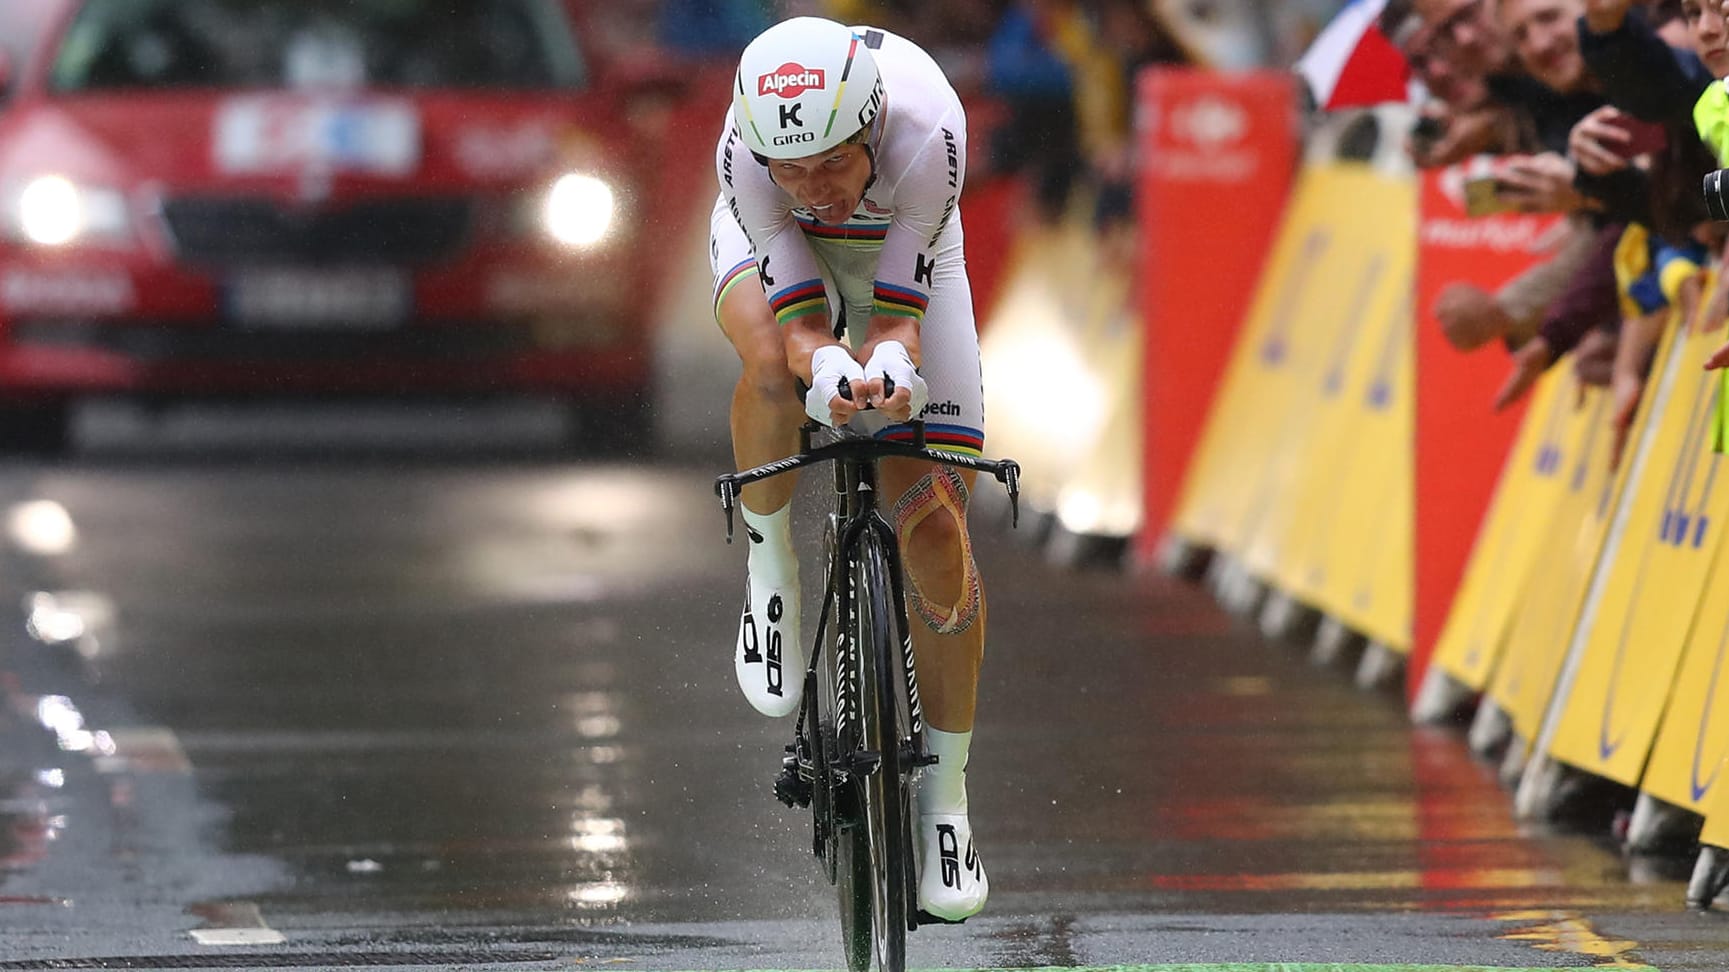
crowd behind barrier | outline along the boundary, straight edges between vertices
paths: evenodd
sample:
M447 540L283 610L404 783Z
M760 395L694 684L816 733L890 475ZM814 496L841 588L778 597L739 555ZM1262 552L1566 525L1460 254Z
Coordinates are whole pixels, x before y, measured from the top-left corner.
M1369 643L1357 675L1367 685L1403 666L1414 720L1466 724L1471 749L1498 764L1519 817L1611 827L1632 856L1694 857L1687 904L1708 908L1729 885L1729 733L1722 728L1729 633L1729 558L1720 539L1729 509L1722 459L1729 276L1721 268L1724 233L1699 186L1729 155L1729 27L1717 0L1636 3L1629 0L1388 0L1378 26L1405 54L1419 85L1413 104L1331 113L1315 120L1292 195L1170 519L1163 521L1168 565L1192 566L1209 554L1208 576L1224 601L1275 634L1331 640L1354 635ZM1184 309L1167 304L1143 306L1150 336Z

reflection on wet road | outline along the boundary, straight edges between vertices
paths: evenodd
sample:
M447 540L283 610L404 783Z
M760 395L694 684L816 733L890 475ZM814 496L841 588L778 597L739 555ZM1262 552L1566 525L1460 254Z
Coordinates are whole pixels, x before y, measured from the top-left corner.
M0 960L277 954L294 965L424 958L430 963L594 961L639 968L835 967L834 897L808 858L808 821L774 803L768 789L788 728L760 719L736 693L729 657L744 552L726 544L707 469L603 464L122 463L0 473L10 517L0 603L22 605L1 634ZM1542 967L1651 962L1667 969L1720 968L1721 922L1680 913L1679 878L1634 884L1607 845L1590 837L1521 833L1490 769L1473 763L1457 733L1412 730L1395 700L1366 695L1230 622L1200 591L1160 579L1048 568L986 508L978 516L991 625L970 797L994 892L988 915L960 929L922 930L911 944L914 965L1027 966L1167 962L1418 962ZM801 521L815 537L816 488L808 483ZM814 546L805 548L806 591L816 590Z

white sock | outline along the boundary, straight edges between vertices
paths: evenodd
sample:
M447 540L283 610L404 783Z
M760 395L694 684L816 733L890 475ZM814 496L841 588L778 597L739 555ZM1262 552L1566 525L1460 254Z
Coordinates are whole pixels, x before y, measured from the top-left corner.
M792 543L789 503L777 511L767 514L757 514L745 506L741 507L749 538L748 566L750 573L760 581L777 585L790 583L797 578L798 566Z
M926 750L938 757L938 762L924 770L917 793L920 813L966 813L968 806L965 782L965 773L973 731L953 733L935 729L927 725L925 729Z

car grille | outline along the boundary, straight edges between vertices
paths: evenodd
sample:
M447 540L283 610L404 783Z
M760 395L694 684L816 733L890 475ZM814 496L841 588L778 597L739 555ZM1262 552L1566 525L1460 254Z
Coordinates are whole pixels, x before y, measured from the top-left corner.
M470 200L442 198L367 200L326 208L293 205L262 197L221 198L181 197L164 201L163 215L178 255L189 262L223 265L275 261L303 264L370 262L409 265L432 263L454 256L468 239L472 210Z

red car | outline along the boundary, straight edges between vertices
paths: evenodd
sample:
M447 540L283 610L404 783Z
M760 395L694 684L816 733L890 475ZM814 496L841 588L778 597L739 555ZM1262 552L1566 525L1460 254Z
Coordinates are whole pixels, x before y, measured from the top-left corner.
M458 393L555 395L578 406L578 435L635 436L644 422L650 370L651 248L664 252L666 234L644 229L673 217L665 161L625 108L654 85L614 80L584 41L580 4L569 0L36 0L5 4L0 20L7 41L30 37L0 67L0 439L13 448L62 445L70 404L83 395L121 395L150 400L211 396ZM696 154L680 183L706 187L706 150Z

